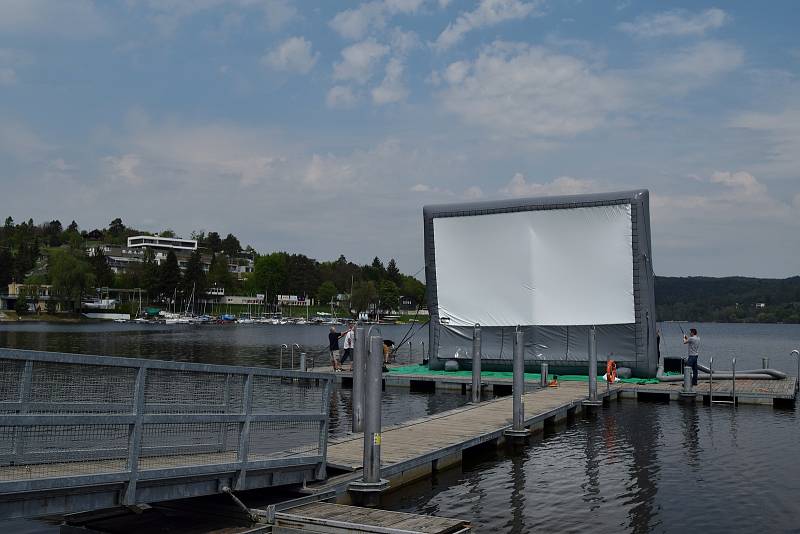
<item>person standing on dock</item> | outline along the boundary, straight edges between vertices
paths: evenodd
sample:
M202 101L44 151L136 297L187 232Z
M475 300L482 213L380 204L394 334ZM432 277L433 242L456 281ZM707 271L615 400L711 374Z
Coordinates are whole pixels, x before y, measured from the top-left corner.
M339 356L340 352L339 345L339 340L343 334L338 333L334 326L332 326L328 335L329 341L329 348L331 360L331 364L334 371L341 371L341 365L339 362Z
M687 363L692 369L692 385L695 386L698 384L698 362L700 343L697 329L691 327L689 336L684 334L683 339L683 343L687 345Z
M344 352L342 355L340 362L340 368L344 365L345 361L349 358L351 359L351 371L352 369L352 360L354 344L355 335L353 322L349 323L347 332L344 335Z

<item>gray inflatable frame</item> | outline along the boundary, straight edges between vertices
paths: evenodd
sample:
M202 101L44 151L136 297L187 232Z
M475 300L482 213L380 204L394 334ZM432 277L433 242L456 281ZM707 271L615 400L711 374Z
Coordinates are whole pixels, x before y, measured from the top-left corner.
M433 205L424 206L424 244L427 302L430 315L429 342L429 365L431 369L442 369L447 360L457 360L460 369L471 369L473 327L457 327L440 323L437 294L434 218L482 215L523 211L560 209L625 204L631 204L635 323L619 325L597 325L597 348L598 368L603 374L607 359L614 359L618 366L630 367L636 377L654 377L657 371L658 355L648 189L606 193L514 199L482 202ZM586 374L588 370L588 325L552 326L521 325L525 332L525 372L539 372L541 363L548 362L550 374ZM482 327L482 370L510 371L512 362L513 327Z

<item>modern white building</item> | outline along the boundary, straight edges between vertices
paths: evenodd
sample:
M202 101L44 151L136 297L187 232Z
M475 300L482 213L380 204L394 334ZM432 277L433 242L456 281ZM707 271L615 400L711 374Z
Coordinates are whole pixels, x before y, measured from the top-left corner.
M148 236L143 235L139 236L133 236L128 238L128 248L144 248L167 249L193 251L197 249L198 245L196 240L176 238L172 238L155 236Z

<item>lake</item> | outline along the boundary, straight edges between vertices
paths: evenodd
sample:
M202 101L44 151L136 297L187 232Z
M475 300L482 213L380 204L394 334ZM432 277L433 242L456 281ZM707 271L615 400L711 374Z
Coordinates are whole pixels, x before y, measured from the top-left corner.
M579 417L564 428L538 436L529 447L516 451L485 452L479 457L387 496L385 508L471 519L479 532L522 533L539 531L665 533L689 531L724 532L800 532L796 503L800 494L800 465L796 462L800 425L797 410L745 405L737 407L645 403L627 400L612 404L595 416ZM93 324L69 325L0 323L0 346L19 348L229 364L279 366L280 345L297 343L320 363L327 361L326 326L225 325L196 327L175 325ZM798 363L788 353L800 345L800 325L681 324L698 328L703 343L701 363L714 356L716 370L729 369L731 356L737 356L737 369L760 367L762 356L770 357L771 366L795 375ZM468 401L464 395L449 393L425 394L390 387L383 398L383 421L388 425L457 407ZM426 327L381 326L383 335L398 342L408 336L412 339L411 354L405 346L400 351L401 360L421 361L423 340L427 345ZM331 434L340 436L348 431L351 406L349 390L335 390L331 414ZM685 355L678 323L662 323L662 353L667 356ZM17 521L4 524L8 532L56 532L57 528L40 521Z

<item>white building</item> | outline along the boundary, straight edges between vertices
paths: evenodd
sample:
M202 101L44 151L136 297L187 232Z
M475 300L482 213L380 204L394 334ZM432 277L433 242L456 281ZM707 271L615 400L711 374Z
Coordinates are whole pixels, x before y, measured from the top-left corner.
M189 239L171 238L155 236L133 236L128 238L128 248L144 248L167 249L193 251L198 248L197 241Z

